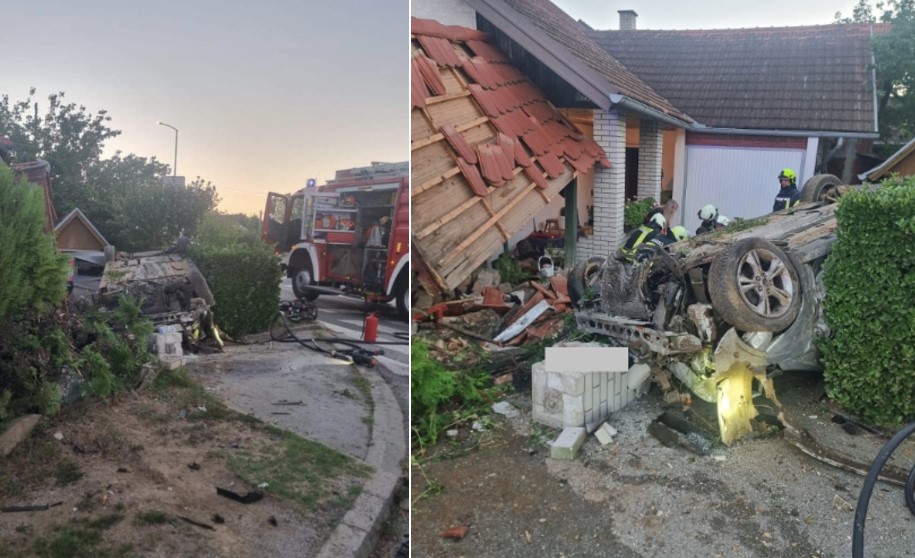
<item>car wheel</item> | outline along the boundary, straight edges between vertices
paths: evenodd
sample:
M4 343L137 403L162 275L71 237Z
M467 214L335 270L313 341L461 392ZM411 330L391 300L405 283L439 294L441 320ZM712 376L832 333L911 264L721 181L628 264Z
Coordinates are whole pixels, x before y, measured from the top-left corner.
M317 291L309 287L313 282L312 274L309 268L296 270L292 275L292 286L295 297L309 301L315 300L320 295Z
M845 188L840 188L843 184L841 179L832 174L820 174L812 177L805 183L800 193L800 201L807 202L818 202L835 203L842 194Z
M778 247L762 238L748 238L735 243L723 254L714 260L709 271L708 289L715 311L728 323L742 331L780 331L789 327L797 317L800 308L801 290L797 272L790 258Z
M569 296L574 306L578 307L580 301L584 300L589 292L593 293L595 289L599 289L599 280L600 270L605 262L605 258L599 257L592 257L586 261L576 264L573 268L568 277L568 288Z
M406 280L398 280L397 284L395 287L395 294L398 317L406 320L409 314L411 293Z

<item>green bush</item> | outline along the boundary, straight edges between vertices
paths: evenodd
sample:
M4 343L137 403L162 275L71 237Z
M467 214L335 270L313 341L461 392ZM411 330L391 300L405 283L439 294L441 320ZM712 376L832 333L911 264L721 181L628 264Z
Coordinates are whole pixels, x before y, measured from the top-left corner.
M208 216L200 225L191 250L192 257L207 281L215 299L214 316L216 324L230 335L234 336L266 330L276 316L279 304L282 273L272 248L262 242L248 230Z
M0 163L0 322L21 317L25 312L46 310L62 301L66 295L67 261L56 253L52 236L43 231L45 220L43 192L40 188L15 180L12 171Z
M650 197L642 199L638 199L626 200L624 208L624 225L629 229L635 229L641 225L647 213L655 206L655 202L653 198Z
M915 418L915 242L915 176L904 180L894 176L877 191L861 190L852 192L842 198L837 211L839 227L838 238L825 265L825 320L834 333L820 344L828 394L846 408L880 424L897 425Z

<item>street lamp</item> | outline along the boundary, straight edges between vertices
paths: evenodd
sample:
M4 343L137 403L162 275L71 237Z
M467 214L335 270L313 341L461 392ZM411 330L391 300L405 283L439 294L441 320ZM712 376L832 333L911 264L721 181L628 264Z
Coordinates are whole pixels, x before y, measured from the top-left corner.
M173 176L177 176L177 163L178 141L178 129L168 124L161 121L157 121L157 124L160 125L165 126L174 130L175 134L175 150L174 159Z

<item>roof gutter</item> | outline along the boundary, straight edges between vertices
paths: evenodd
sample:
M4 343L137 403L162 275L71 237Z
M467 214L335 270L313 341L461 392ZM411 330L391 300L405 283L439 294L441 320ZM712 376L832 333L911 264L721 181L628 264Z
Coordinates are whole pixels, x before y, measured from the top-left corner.
M879 138L879 133L875 132L822 131L786 130L775 130L707 127L701 124L695 124L687 128L691 131L712 134L722 134L752 136L797 137L815 137L861 139L875 139Z
M871 48L871 58L872 80L873 104L874 128L875 132L879 132L878 103L876 81L876 63L873 48ZM874 28L872 23L869 28L870 32L870 38L871 44L873 44L874 34Z
M689 129L694 126L687 122L670 116L647 105L638 101L620 94L610 94L609 97L612 105L653 119L678 128L685 128Z

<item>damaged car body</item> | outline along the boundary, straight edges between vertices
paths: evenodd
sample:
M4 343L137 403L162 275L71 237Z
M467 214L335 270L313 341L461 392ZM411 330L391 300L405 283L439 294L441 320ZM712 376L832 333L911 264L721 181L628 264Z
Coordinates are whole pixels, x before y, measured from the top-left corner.
M659 383L667 392L671 375L680 380L694 395L717 405L722 439L727 445L750 432L749 420L757 414L752 402L754 379L759 383L768 398L779 407L770 379L781 370L820 370L815 340L830 333L822 318L823 297L822 266L836 238L835 199L850 188L833 175L818 175L806 182L799 206L666 246L646 249L635 264L616 257L579 263L570 275L570 293L577 307L576 319L579 330L607 336L630 348L630 355L637 361L650 364Z

